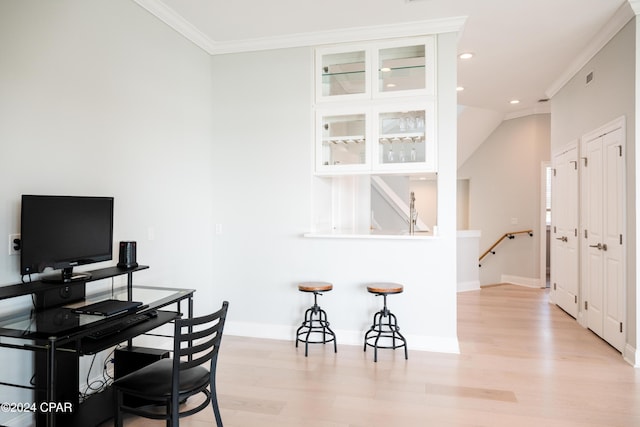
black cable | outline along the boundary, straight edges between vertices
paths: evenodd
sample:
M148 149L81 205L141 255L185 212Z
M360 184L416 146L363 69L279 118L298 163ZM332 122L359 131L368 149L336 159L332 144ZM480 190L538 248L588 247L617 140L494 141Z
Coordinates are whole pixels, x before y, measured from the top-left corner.
M122 346L120 345L112 348L103 361L102 379L97 379L91 382L90 381L90 375L98 353L94 354L87 374L86 383L86 387L84 392L79 392L80 400L84 401L92 395L103 391L112 384L114 378L108 373L108 364L112 362L114 352Z
M95 362L96 356L97 358L98 353L93 355L91 363L87 373L86 384L86 388L84 392L80 392L80 396L81 400L86 400L90 396L103 390L106 386L103 380L95 380L90 382L91 371Z

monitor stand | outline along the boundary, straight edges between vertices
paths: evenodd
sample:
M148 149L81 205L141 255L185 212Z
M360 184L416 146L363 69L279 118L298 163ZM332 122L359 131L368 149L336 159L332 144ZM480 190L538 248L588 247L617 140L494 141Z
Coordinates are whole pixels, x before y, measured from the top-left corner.
M73 272L73 267L63 268L61 274L57 274L49 276L46 276L40 279L43 283L67 283L85 281L89 280L91 277L91 273L85 272Z

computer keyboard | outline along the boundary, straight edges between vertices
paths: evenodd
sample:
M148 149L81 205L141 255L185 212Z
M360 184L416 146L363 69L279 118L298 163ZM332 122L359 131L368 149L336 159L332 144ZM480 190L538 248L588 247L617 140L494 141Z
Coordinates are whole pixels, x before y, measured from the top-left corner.
M152 313L142 313L127 317L123 319L120 322L91 333L87 337L95 340L104 338L122 331L126 329L146 321L153 317Z

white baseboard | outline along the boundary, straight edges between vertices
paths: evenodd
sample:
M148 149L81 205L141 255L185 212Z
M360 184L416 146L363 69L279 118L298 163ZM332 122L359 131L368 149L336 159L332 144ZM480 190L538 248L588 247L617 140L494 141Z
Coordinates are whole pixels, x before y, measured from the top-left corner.
M225 334L246 337L282 340L294 342L295 338L296 327L282 325L271 325L246 322L241 322L227 321L225 325ZM444 353L459 354L459 347L457 338L437 337L417 335L403 334L407 340L409 350L413 350ZM362 346L365 331L347 330L333 329L337 337L337 341L338 345L349 345Z
M469 291L480 290L480 282L477 280L473 281L459 282L457 284L457 292L464 292Z
M541 284L540 279L536 278L530 278L517 276L507 275L502 274L501 279L501 283L507 283L520 286L534 288L539 288L543 287Z
M637 351L635 348L628 344L626 344L624 348L624 350L622 354L623 355L623 359L629 363L631 365L636 368L640 368Z
M294 326L286 325L279 325L248 322L240 322L228 320L225 324L224 334L228 335L281 340L294 340L296 330L299 325Z

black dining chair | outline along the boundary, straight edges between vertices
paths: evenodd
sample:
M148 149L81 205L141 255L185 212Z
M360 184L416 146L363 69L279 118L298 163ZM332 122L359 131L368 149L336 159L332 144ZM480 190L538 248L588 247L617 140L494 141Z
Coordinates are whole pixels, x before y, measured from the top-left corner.
M118 379L113 383L115 412L114 426L123 426L123 414L128 413L152 419L165 419L167 427L179 427L179 418L191 415L205 408L211 403L216 421L218 427L223 427L216 392L216 367L219 349L229 303L225 301L217 312L205 316L175 320L174 328L174 342L173 357L162 359ZM204 392L205 401L196 407L180 411L180 406L188 397ZM151 404L135 407L126 406L125 396L133 396L144 399ZM165 410L158 411L160 404L165 405Z

